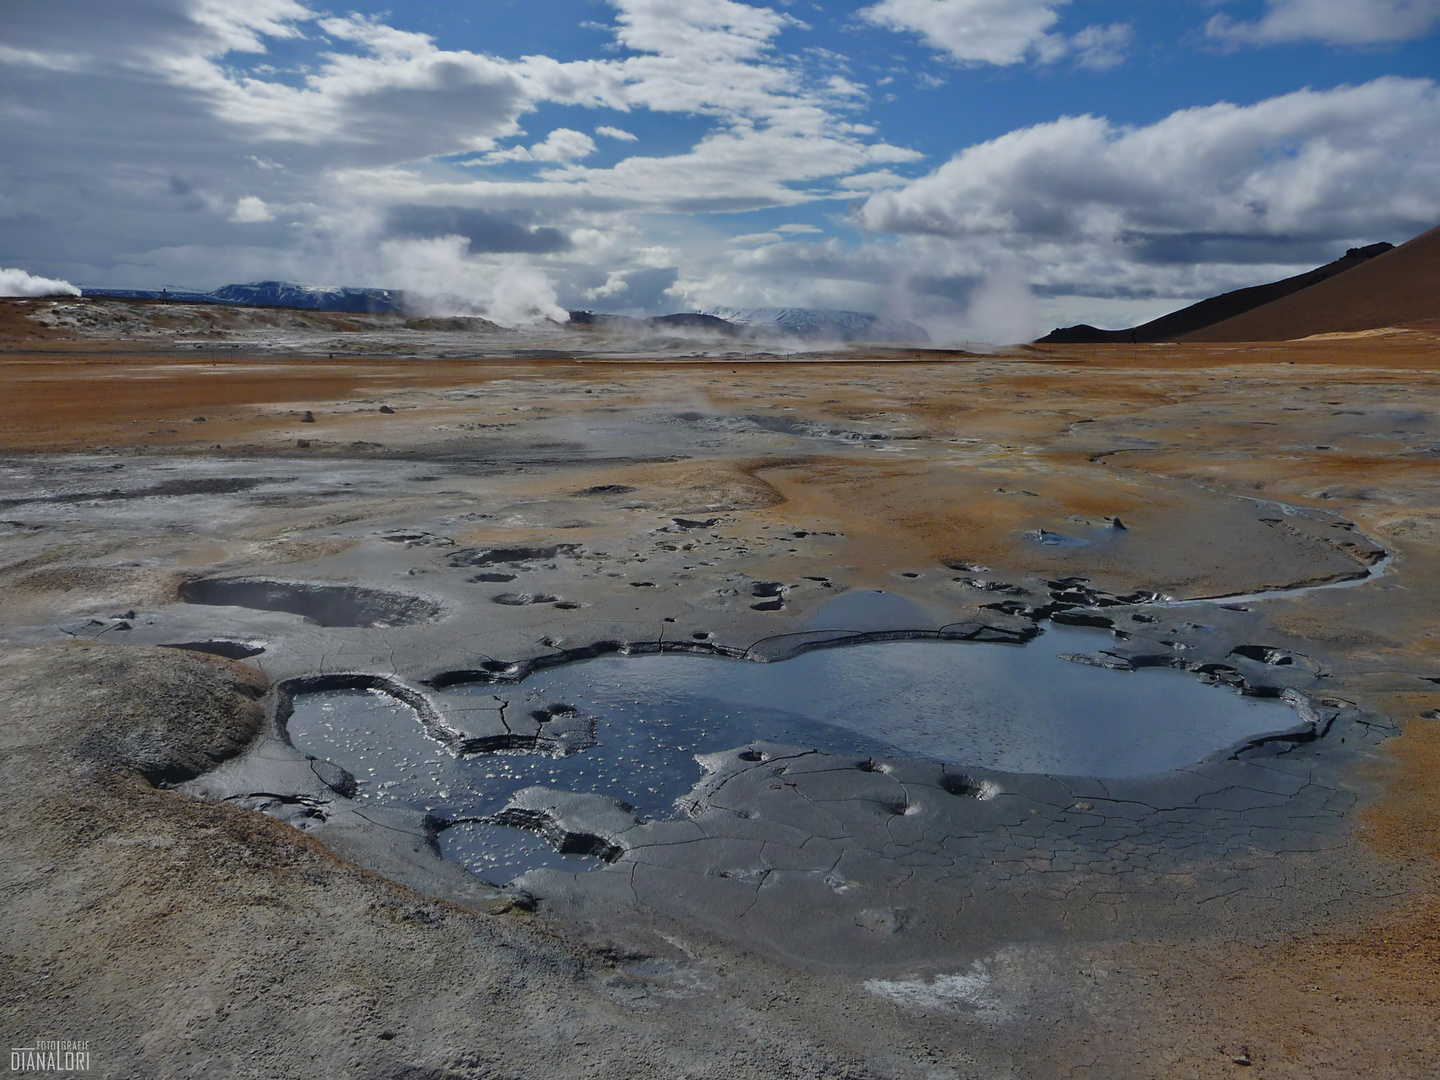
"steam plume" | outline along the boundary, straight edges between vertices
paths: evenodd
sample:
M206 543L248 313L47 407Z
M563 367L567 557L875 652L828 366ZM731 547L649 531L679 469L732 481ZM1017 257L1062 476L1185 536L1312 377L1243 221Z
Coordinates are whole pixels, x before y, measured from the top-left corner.
M1037 309L1029 286L1018 266L1011 264L1001 266L992 272L973 293L967 314L967 322L972 332L980 339L996 345L1012 344L1031 340L1037 333Z
M68 281L39 277L17 268L0 268L0 296L19 297L33 297L63 295L80 296L82 291Z
M515 258L486 262L470 257L468 238L452 235L430 239L392 240L380 245L395 284L408 292L431 298L429 315L481 315L509 328L548 319L560 322L568 321L568 312L558 304L555 288L545 273Z

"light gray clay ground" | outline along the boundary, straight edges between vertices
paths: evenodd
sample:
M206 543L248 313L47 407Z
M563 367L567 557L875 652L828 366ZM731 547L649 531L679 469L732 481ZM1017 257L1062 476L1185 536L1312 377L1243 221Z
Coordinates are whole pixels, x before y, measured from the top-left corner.
M197 420L121 404L83 451L14 429L1 473L6 812L3 1012L8 1032L91 1038L102 1075L1034 1077L1426 1075L1435 1058L1435 735L1435 574L1440 397L1422 356L1337 356L1166 355L1144 364L1127 352L918 364L479 366L463 370L346 374L340 393L231 403ZM849 752L845 738L924 748L923 723L869 704L832 722L835 744L751 740L676 754L663 767L684 794L630 808L573 780L620 722L576 708L568 663L606 656L608 679L671 652L705 664L785 664L915 640L937 649L1041 657L1128 687L1171 678L1237 705L1257 700L1255 728L1162 773L1061 775L985 767L986 754ZM412 747L415 777L323 752L309 708L378 702L376 746ZM449 783L561 761L471 821ZM496 835L522 838L518 878L475 854ZM1064 634L1089 643L1053 660Z

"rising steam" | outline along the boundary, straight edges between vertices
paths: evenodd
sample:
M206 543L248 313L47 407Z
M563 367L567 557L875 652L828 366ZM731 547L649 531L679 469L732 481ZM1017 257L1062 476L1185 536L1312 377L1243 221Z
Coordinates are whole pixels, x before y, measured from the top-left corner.
M971 333L979 339L998 346L1030 341L1036 336L1038 328L1038 313L1029 285L1019 267L1009 263L993 270L972 294L966 318Z
M558 304L556 290L546 274L521 260L500 258L490 263L470 256L468 238L453 235L429 239L389 240L379 246L394 285L423 300L428 315L479 315L510 328L548 320L568 322L568 312Z
M67 281L34 276L23 270L16 268L0 268L0 296L15 297L35 297L65 295L78 297L82 294L79 288Z

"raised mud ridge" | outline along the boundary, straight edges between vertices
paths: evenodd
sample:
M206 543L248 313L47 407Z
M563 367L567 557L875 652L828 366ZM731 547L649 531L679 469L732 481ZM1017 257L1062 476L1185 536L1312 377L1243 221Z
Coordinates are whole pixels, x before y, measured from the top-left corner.
M457 717L446 720L424 692L394 677L364 672L340 672L289 679L278 685L275 719L280 735L293 746L287 725L294 711L294 701L298 695L338 691L366 691L387 695L413 710L425 734L458 756L514 751L564 756L594 746L594 719L565 703L550 703L528 710L516 710L499 697L465 710L463 727Z
M1041 634L1038 624L1014 628L967 621L950 624L937 629L852 631L842 630L808 630L769 636L744 649L706 641L670 640L639 641L605 640L559 650L531 660L508 662L487 659L476 667L447 670L423 680L425 686L438 690L469 684L517 684L539 671L609 655L645 655L678 653L713 656L764 663L779 662L813 650L884 641L967 641L1023 645Z

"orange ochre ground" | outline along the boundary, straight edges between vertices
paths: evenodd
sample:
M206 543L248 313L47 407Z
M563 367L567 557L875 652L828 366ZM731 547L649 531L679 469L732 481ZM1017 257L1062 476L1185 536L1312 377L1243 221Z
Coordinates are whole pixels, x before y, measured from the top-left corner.
M343 455L354 441L413 450L448 442L456 422L487 419L486 399L447 400L440 391L531 381L541 401L547 386L607 387L606 406L701 396L718 406L741 409L782 399L799 414L820 419L902 412L916 428L985 449L987 468L1075 467L1067 479L1051 472L1050 489L1076 515L1145 515L1143 493L1129 499L1089 482L1087 450L1070 446L1077 421L1165 436L1166 448L1133 451L1106 465L1142 481L1188 483L1324 506L1316 492L1338 492L1348 514L1403 555L1408 610L1353 614L1356 649L1380 669L1440 673L1440 644L1434 636L1440 576L1440 461L1397 454L1383 437L1357 438L1335 428L1343 405L1388 394L1440 412L1440 337L1426 331L1255 345L1058 346L994 356L863 363L852 355L788 362L507 360L437 361L178 355L142 341L85 341L30 328L8 308L0 330L0 445L9 453L88 451L101 447L238 454L292 452L303 436L317 453ZM1376 776L1386 794L1362 814L1359 833L1380 853L1415 870L1427 886L1398 898L1391 913L1367 925L1202 946L1181 941L1115 947L1111 962L1134 985L1110 1032L1095 1031L1076 1051L1074 1075L1105 1076L1106 1048L1164 1029L1170 1049L1155 1075L1216 1076L1214 1062L1250 1052L1257 1076L1407 1076L1426 1057L1440 1075L1440 721L1420 717L1440 706L1440 688L1407 690L1380 681L1363 701L1404 725ZM771 504L841 522L856 539L856 564L870 558L877 568L920 555L945 557L963 536L967 551L998 559L1024 511L1021 499L976 506L977 491L939 458L900 454L882 460L845 458L725 463L738 482L769 486ZM681 483L692 466L609 466L597 484L623 473L654 484ZM573 394L549 401L555 412L584 412ZM1336 627L1307 626L1298 614L1296 629L1340 635ZM489 419L515 411L508 394ZM317 422L298 426L305 409Z

